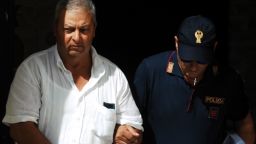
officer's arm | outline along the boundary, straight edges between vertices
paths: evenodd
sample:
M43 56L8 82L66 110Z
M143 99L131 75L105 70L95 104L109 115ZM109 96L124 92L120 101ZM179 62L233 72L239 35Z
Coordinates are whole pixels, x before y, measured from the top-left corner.
M22 123L11 124L10 127L10 134L13 140L19 144L50 144L50 143L47 139L39 130L36 124L32 122L20 122Z
M253 121L252 114L249 112L247 116L242 120L238 122L237 127L237 132L240 136L245 142L247 144L254 144L255 140L255 132L254 125Z

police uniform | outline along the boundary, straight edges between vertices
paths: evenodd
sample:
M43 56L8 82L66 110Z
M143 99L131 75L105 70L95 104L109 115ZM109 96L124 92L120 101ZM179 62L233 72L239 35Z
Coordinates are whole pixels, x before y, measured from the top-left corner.
M227 67L220 67L209 65L202 80L198 84L195 88L193 88L187 84L179 67L177 61L177 56L176 51L168 51L150 57L143 60L136 71L134 82L135 90L136 93L135 98L137 104L143 116L145 132L144 133L144 143L149 144L214 144L221 143L224 138L226 130L226 120L235 121L244 118L248 112L248 105L247 98L243 90L243 83L238 73L231 68Z

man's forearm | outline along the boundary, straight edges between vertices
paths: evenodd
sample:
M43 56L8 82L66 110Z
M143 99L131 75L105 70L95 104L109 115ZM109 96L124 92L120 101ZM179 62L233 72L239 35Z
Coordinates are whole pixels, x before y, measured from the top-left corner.
M14 141L15 141L19 144L50 144L49 140L40 132L35 123L31 122L24 122L20 123L12 124L10 126L10 134Z

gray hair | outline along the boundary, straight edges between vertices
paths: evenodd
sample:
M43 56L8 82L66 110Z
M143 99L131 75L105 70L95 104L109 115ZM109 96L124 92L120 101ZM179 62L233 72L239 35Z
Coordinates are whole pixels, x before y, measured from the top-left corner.
M59 0L56 6L54 20L55 24L59 23L58 22L59 16L61 11L64 10L70 10L78 8L83 8L89 11L92 15L93 21L95 26L97 25L96 16L96 11L94 3L93 4L92 0Z

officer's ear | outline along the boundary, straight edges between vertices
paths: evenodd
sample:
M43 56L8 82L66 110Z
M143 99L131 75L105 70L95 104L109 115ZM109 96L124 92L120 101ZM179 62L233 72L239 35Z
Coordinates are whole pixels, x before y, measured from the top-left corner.
M178 41L179 41L177 36L175 34L174 39L176 51L178 51L178 44L179 46Z

